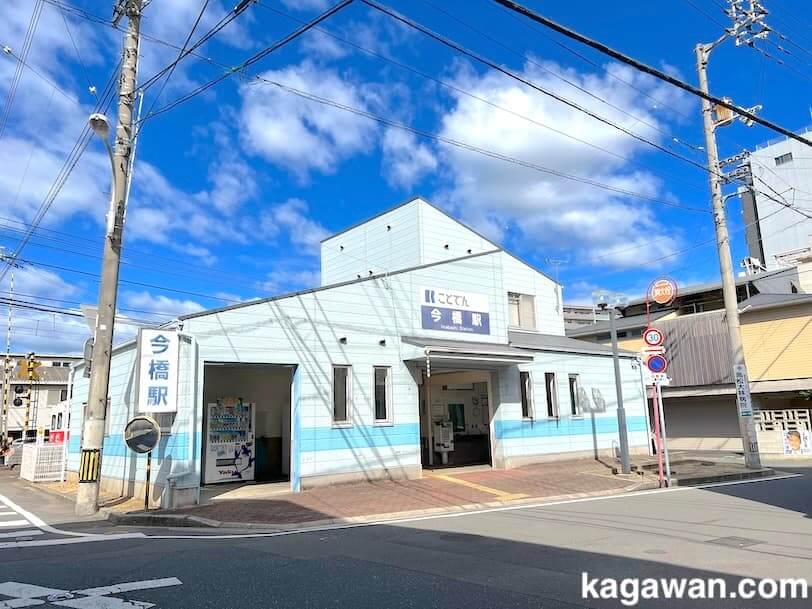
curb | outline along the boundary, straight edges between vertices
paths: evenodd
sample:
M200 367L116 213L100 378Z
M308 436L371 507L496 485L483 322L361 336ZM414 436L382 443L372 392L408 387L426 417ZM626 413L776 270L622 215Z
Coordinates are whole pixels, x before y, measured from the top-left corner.
M703 476L687 477L682 478L674 477L673 480L674 486L696 486L720 482L724 482L763 478L776 475L776 471L770 468L761 468L763 469L732 473Z
M372 524L426 516L436 516L453 513L460 513L498 507L558 502L565 500L617 495L635 491L658 488L658 482L640 481L622 488L604 491L575 493L544 497L528 497L520 499L469 504L357 516L332 518L292 523L244 522L220 521L193 515L160 513L151 514L141 513L108 513L108 519L115 524L130 526L182 527L195 527L237 529L260 529L270 532L290 531L328 526L355 524Z

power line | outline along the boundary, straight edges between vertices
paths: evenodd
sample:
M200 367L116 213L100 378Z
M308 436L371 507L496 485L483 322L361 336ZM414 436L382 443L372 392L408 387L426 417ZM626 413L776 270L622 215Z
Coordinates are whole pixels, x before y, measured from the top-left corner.
M354 0L343 0L281 39L252 56L237 66L166 105L151 113L151 115L142 119L141 124L147 119L170 111L180 105L202 93L236 73L242 72L278 49L283 47L328 18L350 5Z
M161 95L164 89L171 78L180 60L185 56L187 48L192 37L204 15L210 0L204 0L200 10L188 34L176 59L169 65L166 77L161 84L159 90L155 95L149 109L146 113L146 117L148 117Z
M78 61L82 69L88 88L88 92L98 99L97 92L91 81L85 64L71 31L69 23L67 18L65 9L61 5L58 7L62 18L66 32L74 49Z
M395 59L376 52L323 28L313 28L317 31L359 51L410 72L450 90L480 102L545 129L614 157L628 163L643 167L652 173L666 175L671 179L679 181L691 187L704 192L706 186L700 186L686 180L679 175L661 170L655 170L640 162L624 156L606 148L540 121L464 89L454 84L435 77L414 67ZM274 13L300 23L305 23L301 19L258 1L259 6Z
M43 7L42 0L36 0L25 36L20 57L21 58L16 67L9 90L0 123L0 139L2 139L12 108L28 54L40 19Z
M531 81L468 49L448 38L386 7L369 0L360 0L365 4L416 30L450 48L509 77L582 113L660 151L683 161L704 171L710 171L705 165L683 156L626 128L611 121L574 102Z
M812 147L812 141L766 119L760 117L721 98L705 93L696 87L668 74L641 62L602 43L598 42L510 0L491 0L503 6L567 37L578 41L640 71L648 74L717 105L728 109L743 117L808 146ZM369 5L371 0L360 0Z
M255 76L256 79L308 100L343 110L374 121L412 133L419 136L496 159L554 176L624 195L683 210L707 214L710 210L682 205L674 202L617 187L543 166L461 141L417 128L382 116L298 89L264 77Z

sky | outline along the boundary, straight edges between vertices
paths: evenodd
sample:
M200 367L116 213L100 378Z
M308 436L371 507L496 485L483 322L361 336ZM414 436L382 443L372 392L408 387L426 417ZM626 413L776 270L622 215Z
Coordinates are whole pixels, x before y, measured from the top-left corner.
M176 68L169 79L144 90L121 270L117 341L131 337L136 323L161 323L183 314L319 285L319 243L322 238L419 194L563 283L565 302L588 303L597 288L639 297L652 279L665 274L685 285L719 278L707 178L698 100L485 0L388 0L391 9L524 80L518 81L358 1L295 40L164 113L160 110L279 40L332 5L328 0L258 0ZM12 51L0 53L0 245L14 253L44 202L52 201L14 267L13 352L78 353L90 332L78 306L97 302L104 226L110 191L110 164L102 142L93 138L53 197L61 170L119 63L123 34L109 25L112 2L95 0L18 0L0 3L0 45ZM693 84L696 80L693 45L717 39L728 22L720 0L604 1L546 2L527 0L528 7ZM746 107L762 104L761 115L794 131L812 123L812 17L804 0L764 0L774 31L762 52L727 41L713 52L709 74L711 92ZM192 41L209 31L232 7L234 0L152 0L143 12L139 84L173 61L206 3ZM779 136L765 128L736 123L719 131L720 154L727 157ZM747 256L740 203L734 196L727 204L734 262ZM32 14L39 5L39 18L17 86L12 87ZM7 295L11 273L5 272L0 288ZM105 112L115 122L115 104Z

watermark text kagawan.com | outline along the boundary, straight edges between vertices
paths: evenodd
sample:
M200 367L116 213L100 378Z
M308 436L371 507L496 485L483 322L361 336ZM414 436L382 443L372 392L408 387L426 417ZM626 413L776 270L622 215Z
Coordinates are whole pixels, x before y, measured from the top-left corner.
M619 600L624 606L635 606L642 600L671 599L687 599L691 600L714 599L808 599L808 581L802 578L764 579L743 578L734 584L720 578L594 578L583 571L581 585L582 598L587 599Z

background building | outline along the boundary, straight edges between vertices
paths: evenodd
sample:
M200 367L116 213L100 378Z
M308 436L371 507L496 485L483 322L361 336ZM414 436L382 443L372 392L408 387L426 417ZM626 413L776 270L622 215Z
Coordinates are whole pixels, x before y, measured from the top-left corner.
M648 308L642 299L629 303L617 324L620 347L639 352L643 349L642 332L649 324L663 331L670 384L662 389L670 446L680 449L741 450L732 362L720 284L706 284L682 288L677 299L666 307L652 303ZM812 263L787 269L736 278L741 330L754 407L760 409L758 424L761 451L765 453L783 452L779 434L784 431L797 430L812 434L812 294L798 291L805 285L802 280L812 274ZM568 331L569 337L609 344L608 322Z
M797 213L788 210L776 199L810 212L812 208L812 155L809 148L794 140L784 138L770 141L759 147L748 156L753 178L753 191L743 191L742 198L747 242L750 256L759 260L769 270L808 259L812 259L812 226ZM808 137L812 136L812 129L808 128L800 134Z
M59 405L69 399L70 366L81 359L73 356L51 355L35 355L35 359L43 364L37 369L38 379L32 383L29 423L29 436L33 436L39 426L48 431L55 426L60 429L63 425L58 424L65 415L60 416L63 410ZM26 355L11 355L10 364L9 384L3 388L7 406L8 437L17 438L22 436L26 408L25 404L18 406L13 405L16 395L15 388L20 387L27 391L29 385L27 379L20 369L20 361L25 359ZM5 379L0 371L0 385Z

